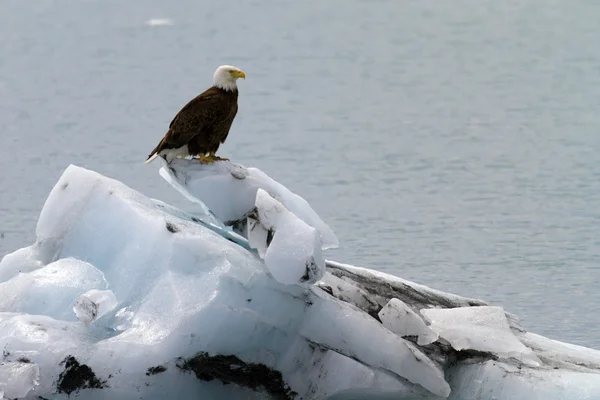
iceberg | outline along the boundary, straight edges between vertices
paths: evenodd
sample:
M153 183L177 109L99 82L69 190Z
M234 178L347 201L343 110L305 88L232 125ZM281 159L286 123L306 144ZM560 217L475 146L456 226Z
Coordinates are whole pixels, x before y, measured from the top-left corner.
M160 168L161 177L201 209L194 215L145 196L120 182L74 165L68 167L53 188L39 216L35 243L5 256L0 265L0 399L160 399L165 398L306 399L600 399L600 352L548 339L526 331L514 316L483 301L445 293L388 274L324 259L322 250L339 245L334 233L305 200L257 169L224 162L206 165L188 160L176 160Z

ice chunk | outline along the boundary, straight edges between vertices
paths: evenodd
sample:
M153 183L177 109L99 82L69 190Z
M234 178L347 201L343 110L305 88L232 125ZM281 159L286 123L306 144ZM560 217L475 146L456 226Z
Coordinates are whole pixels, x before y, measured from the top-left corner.
M173 24L173 20L166 18L154 18L146 21L145 24L151 26L168 26Z
M0 268L0 282L3 282L21 273L29 272L39 268L44 265L41 260L37 259L37 252L30 247L27 247L16 251L13 253L6 255L2 261L2 268Z
M384 326L401 337L406 336L418 336L418 344L422 346L429 344L437 340L438 335L429 328L425 323L422 318L403 302L399 299L393 298L382 309L378 315Z
M600 374L580 373L567 370L547 368L522 368L494 361L488 361L483 363L463 363L455 365L447 371L447 378L454 390L448 400L481 399L514 400L577 400L584 399L591 400L600 399Z
M262 189L258 189L256 195L255 212L248 216L247 235L251 247L256 248L259 254L264 260L266 266L275 279L284 284L313 283L321 279L325 271L325 262L322 256L321 245L318 233L315 228L311 227L290 212L279 202Z
M287 284L301 283L312 284L318 281L323 275L325 271L325 265L320 246L320 242L317 232L297 219L290 218L281 222L278 228L279 235L275 235L265 255L265 264L271 273L279 282Z
M90 290L79 297L75 302L73 309L78 319L86 325L90 324L110 311L118 304L117 299L113 292L109 290Z
M24 358L23 358L19 361L13 362L0 362L0 399L4 398L9 399L23 398L37 385L39 384L39 366Z
M21 273L25 273L33 271L40 268L56 259L56 252L58 248L58 243L53 239L48 239L43 241L41 240L29 247L23 248L5 256L0 264L0 282L3 282Z
M597 372L600 368L600 351L584 347L557 341L529 332L525 332L517 336L523 344L530 348L552 368L562 368L571 369L584 372Z
M18 312L34 314L40 314L66 320L73 319L69 311L70 306L77 297L86 291L92 289L104 289L107 284L103 274L91 264L71 258L65 258L28 273L22 273L7 281L0 284L0 310L9 310L13 312Z
M350 284L358 284L374 299L387 298L380 306L384 306L390 298L395 297L412 306L415 311L435 305L445 307L487 306L486 302L481 300L464 297L434 289L399 277L374 270L341 263L330 260L326 260L327 268L332 274L345 280Z
M480 306L478 307L463 307L447 309L422 309L421 313L431 322L430 328L450 343L453 348L457 350L469 349L496 354L504 358L514 358L521 361L528 361L534 365L539 365L539 360L531 350L520 342L511 331L504 311L501 307L489 306Z
M257 191L260 187L281 203L291 212L310 226L314 227L319 233L323 249L338 247L338 239L328 225L324 222L304 199L291 191L256 168L249 168L226 161L209 164L203 164L193 160L175 159L168 166L163 160L163 165L160 170L160 175L185 196L195 202L205 204L221 220L227 225L232 225L245 220L246 216L253 211Z
M353 282L350 282L335 275L330 270L325 273L323 278L318 284L325 290L330 292L335 297L341 300L352 304L369 313L377 313L381 307L375 296L370 295L368 292ZM326 261L326 266L328 265L329 261ZM382 303L386 304L387 300Z
M354 307L339 302L322 301L322 295L310 296L311 303L318 305L314 309L310 308L305 320L305 326L300 330L309 340L346 355L352 355L368 365L390 371L412 382L422 386L435 395L446 398L450 392L450 388L444 379L442 371L418 349L409 342L392 333L371 317L364 313L358 313Z
M39 366L39 385L35 387L36 394L44 397L49 396L56 391L56 382L63 369L60 365L61 361L68 355L86 349L86 343L88 339L87 330L83 325L73 322L58 321L49 317L36 315L26 315L11 313L0 313L0 345L5 359L14 362L21 360L26 360Z
M386 391L395 395L394 399L429 400L434 400L430 392L416 389L410 382L398 380L391 374L383 370L372 368L333 351L312 351L310 346L306 346L304 340L296 340L287 350L282 363L282 372L292 385L301 386L313 381L311 392L307 399L322 400L329 399L329 394L342 392L347 395L362 388L367 389L371 392L377 392Z
M117 311L115 314L114 328L117 330L122 331L126 330L132 326L132 320L135 314L131 311L128 311L126 307L124 307Z

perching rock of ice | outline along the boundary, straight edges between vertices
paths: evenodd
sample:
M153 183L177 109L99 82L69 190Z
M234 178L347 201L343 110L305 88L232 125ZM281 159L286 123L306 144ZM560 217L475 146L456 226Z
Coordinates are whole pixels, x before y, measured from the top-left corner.
M426 325L425 321L403 302L399 299L393 298L382 308L378 315L384 326L396 334L402 337L407 336L418 336L417 344L423 346L432 343L438 339L438 335L434 332Z
M287 202L260 187L235 192L239 196L250 195L250 213L241 218L256 224L256 236L249 235L250 242L224 225L201 200L191 195L204 211L194 216L136 192L121 183L70 165L52 191L39 218L36 244L8 255L0 262L0 390L6 398L69 400L194 398L293 399L314 400L337 399L467 400L476 399L517 400L600 399L600 352L554 341L525 331L515 317L482 301L453 295L379 272L326 260L327 271L315 285L297 279L297 261L307 258L309 250L283 257L286 252L307 246L315 258L321 246L312 239L323 240L323 231ZM212 187L224 213L239 206L240 200L217 165L198 165L192 167L194 180L213 171L222 182ZM433 324L429 327L419 324L420 310ZM440 337L432 342L431 328L439 329ZM282 208L275 215L268 212L279 203ZM228 175L245 176L243 168ZM456 308L459 318L447 318ZM269 251L278 255L270 260Z
M248 241L251 248L256 249L259 255L264 261L266 266L276 280L285 284L292 284L303 283L312 284L322 278L325 271L325 262L322 255L320 238L316 229L310 226L289 211L279 202L262 189L258 189L256 194L255 209L248 217L248 221L246 225Z
M194 202L204 204L222 221L226 224L242 231L247 217L254 209L257 190L262 189L282 204L290 211L310 226L314 227L319 233L323 249L338 247L339 243L337 238L329 226L324 222L304 199L256 168L248 168L228 161L216 162L212 164L203 164L193 160L177 159L168 164L162 158L163 165L159 172L163 178L186 197Z
M520 361L529 363L533 366L539 366L540 361L530 348L521 343L515 336L511 330L504 311L501 307L482 306L478 307L463 307L447 309L424 309L420 312L429 320L432 329L442 338L448 341L455 350L461 350L468 349L492 353L504 358L514 358Z
M93 289L81 295L74 303L73 310L79 320L88 325L104 315L115 307L118 303L116 297L112 291L108 290L99 290Z

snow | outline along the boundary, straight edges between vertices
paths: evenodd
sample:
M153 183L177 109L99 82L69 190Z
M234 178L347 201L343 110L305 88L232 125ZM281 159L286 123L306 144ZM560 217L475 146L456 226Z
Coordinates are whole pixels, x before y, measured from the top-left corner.
M534 366L539 366L539 360L534 354L532 350L524 345L515 337L510 328L504 310L500 307L480 306L478 307L462 307L447 309L424 309L420 312L430 321L432 330L436 332L442 338L448 341L454 349L460 350L468 349L494 353L501 357L507 358L511 357L521 361L528 361Z
M332 231L305 201L258 170L224 162L207 165L176 159L172 169L161 167L161 176L200 207L195 216L137 192L119 182L76 166L68 167L48 197L39 218L34 245L5 256L0 263L0 397L34 399L159 399L163 398L326 399L534 399L600 399L600 352L548 339L526 331L515 316L482 301L445 293L387 274L323 259L322 249L338 244Z
M285 206L290 211L310 226L314 227L319 233L323 249L334 248L338 247L339 243L337 238L331 229L318 215L304 199L256 168L249 168L226 161L222 161L211 164L202 164L196 161L183 159L177 159L168 164L161 159L163 165L159 172L161 176L189 199L197 203L203 203L222 221L227 225L232 225L238 221L244 220L253 209L257 190L262 189Z
M432 343L438 339L438 335L428 327L423 319L412 310L412 309L399 299L393 298L381 310L378 315L384 326L397 335L402 337L407 336L418 336L417 344L423 346Z
M258 189L256 194L255 211L248 217L247 236L251 247L257 249L260 257L264 259L265 265L276 280L285 284L307 283L312 284L322 278L325 272L325 262L322 255L320 238L316 229L310 226L290 212L279 202L262 189Z

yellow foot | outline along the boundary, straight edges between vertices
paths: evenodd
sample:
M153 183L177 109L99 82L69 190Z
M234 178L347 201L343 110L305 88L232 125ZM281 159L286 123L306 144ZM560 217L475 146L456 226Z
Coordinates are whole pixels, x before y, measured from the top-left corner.
M229 161L229 159L227 158L223 158L215 155L215 152L210 152L208 157L216 161Z
M210 156L205 156L204 154L200 154L198 158L197 158L200 163L214 163L215 161L215 159L209 155Z

